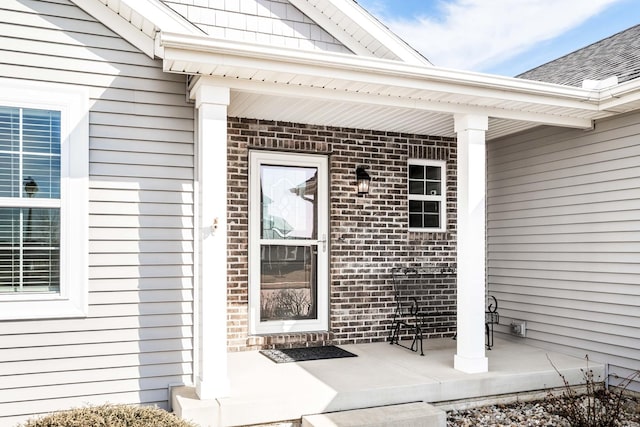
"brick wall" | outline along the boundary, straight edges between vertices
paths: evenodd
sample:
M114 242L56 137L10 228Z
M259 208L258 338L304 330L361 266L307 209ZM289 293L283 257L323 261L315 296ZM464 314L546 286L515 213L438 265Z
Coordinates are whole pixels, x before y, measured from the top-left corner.
M339 344L381 341L387 338L394 308L391 267L455 266L456 170L456 144L454 139L394 133L233 118L229 118L229 279L228 283L229 347L230 351L279 346L313 345L331 342ZM248 337L248 152L252 148L325 154L329 156L330 196L330 332L257 337ZM409 158L443 160L447 161L447 232L439 233L408 232L407 163ZM415 280L403 280L404 295L415 295L423 306L436 313L426 331L427 337L452 336L455 331L455 274L427 274L420 278L421 286L416 286ZM355 190L355 168L365 164L371 179L370 195L358 196Z

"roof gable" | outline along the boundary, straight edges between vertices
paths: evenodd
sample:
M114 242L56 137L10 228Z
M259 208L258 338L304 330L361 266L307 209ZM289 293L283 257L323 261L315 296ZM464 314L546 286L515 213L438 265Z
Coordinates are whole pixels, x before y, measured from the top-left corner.
M320 24L339 39L355 53L364 56L370 56L384 59L397 60L416 65L432 65L428 60L396 35L387 27L353 0L288 0L312 19Z
M640 25L637 25L557 59L516 76L520 78L581 87L584 80L603 80L616 75L620 84L640 77Z
M184 1L174 0L161 0L169 7L188 19L211 37L231 41L258 43L284 47L345 53L351 53L350 49L302 12L287 0L269 0L217 1L188 4Z
M211 0L207 2L199 2L195 0L71 0L76 4L150 56L163 56L156 36L159 32L192 35L203 35L214 39L288 48L350 54L398 61L419 65L431 65L428 61L352 0Z

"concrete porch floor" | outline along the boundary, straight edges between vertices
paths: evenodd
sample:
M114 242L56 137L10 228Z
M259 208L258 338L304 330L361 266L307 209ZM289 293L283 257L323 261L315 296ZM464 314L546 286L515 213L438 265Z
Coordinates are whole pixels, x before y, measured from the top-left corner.
M496 337L495 346L487 354L489 361L489 372L480 374L466 374L453 369L453 360L457 343L450 339L424 340L425 356L386 342L339 346L359 356L349 358L277 364L256 351L229 354L230 397L218 399L219 426L234 426L259 424L298 419L306 415L420 401L435 403L543 390L562 386L563 382L548 360L547 355L571 384L583 383L582 370L586 367L586 360L525 345L520 342ZM597 378L604 378L604 366L591 361L589 365Z

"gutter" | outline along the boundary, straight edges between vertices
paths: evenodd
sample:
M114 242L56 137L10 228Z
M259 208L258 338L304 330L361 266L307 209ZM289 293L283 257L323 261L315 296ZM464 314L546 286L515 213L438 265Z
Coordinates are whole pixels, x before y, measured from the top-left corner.
M456 93L549 104L595 112L599 111L600 92L581 88L500 76L429 66L412 65L396 61L331 52L324 52L276 47L236 41L228 41L207 37L161 32L159 36L159 44L165 51L165 60L167 60L167 51L171 49L173 54L180 51L224 56L223 64L230 63L232 58L238 59L234 65L252 67L287 73L296 73L295 67L304 67L296 71L309 75L328 76L356 81L376 83L393 86L411 87ZM461 86L479 92L459 91ZM180 55L181 62L187 60L186 56ZM548 98L535 100L530 97Z
M631 111L640 107L640 78L619 84L615 86L602 89L600 92L599 106L601 111L605 111L611 113L621 113Z

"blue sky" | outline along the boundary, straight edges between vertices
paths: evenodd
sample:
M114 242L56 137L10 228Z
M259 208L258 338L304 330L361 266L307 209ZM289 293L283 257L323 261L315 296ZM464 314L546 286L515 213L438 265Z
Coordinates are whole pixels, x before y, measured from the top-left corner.
M636 0L356 0L361 5L437 66L510 76L511 77L640 23L640 1Z

